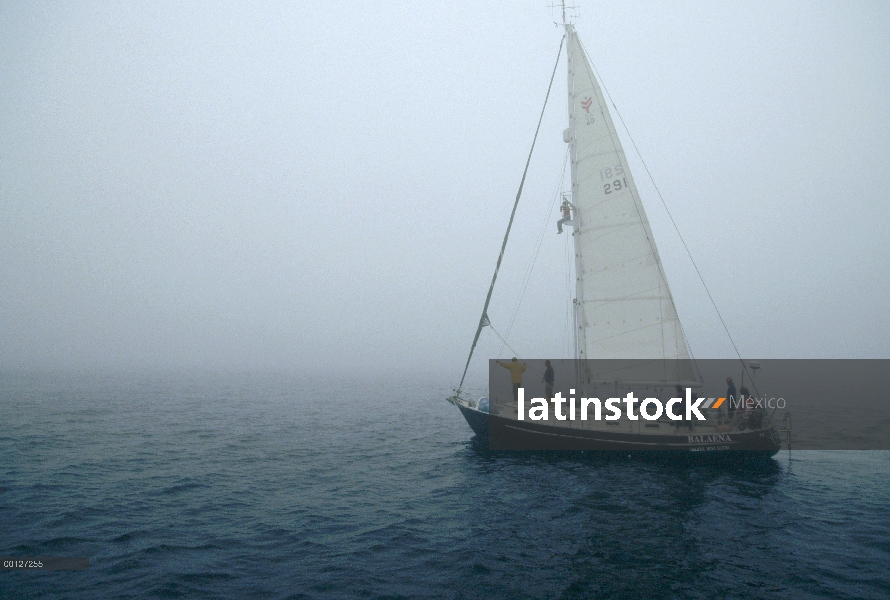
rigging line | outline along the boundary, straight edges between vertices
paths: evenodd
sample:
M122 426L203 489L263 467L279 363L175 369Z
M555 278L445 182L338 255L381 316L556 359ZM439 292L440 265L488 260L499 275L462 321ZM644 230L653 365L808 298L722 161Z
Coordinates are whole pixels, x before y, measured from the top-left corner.
M567 163L569 152L567 148L562 167L562 173L556 187L553 198L544 220L532 258L527 268L520 293L504 338L509 338L521 305L538 257L543 240L555 206L559 197L564 183L565 167ZM498 353L503 350L502 346Z
M529 282L542 244L543 238L546 233L546 226L549 221L558 197L558 193L548 210L534 253L526 270L526 272L517 302L513 312L506 332L505 337L509 338L524 297ZM503 349L503 344L498 352L499 354Z
M564 242L564 280L565 316L563 334L563 344L560 349L567 358L573 354L572 344L572 333L575 327L573 310L574 298L572 287L572 281L574 270L573 260L574 252L574 224L572 236L567 235ZM567 193L561 190L561 197L565 201ZM569 153L571 148L566 148Z
M571 339L570 332L574 330L573 314L572 316L574 299L572 294L571 277L574 272L572 262L572 256L574 252L574 245L571 241L571 237L567 236L565 242L565 288L567 301L566 304L565 327L564 331L565 337L565 347L566 351L565 356L572 356Z
M575 246L574 241L575 229L573 225L573 233L571 237L567 235L564 244L565 276L565 287L566 309L564 331L565 352L564 356L574 358L575 349L573 347L573 333L575 329L574 314L574 296L572 288L572 282L575 274L574 263ZM575 217L580 224L580 220L576 213ZM570 152L571 146L566 149Z
M514 219L521 194L538 134L557 69L562 48L565 41L565 35L561 40L556 60L549 84L544 103L523 174L515 200L493 276L483 309L460 383L457 389L459 390L462 386L475 348L480 334L487 321L487 311L497 276L503 257L511 227Z
M494 328L489 321L488 326L501 340L506 347L511 350L514 356L519 356L519 353L509 345L506 341Z
M544 220L535 248L533 255L526 269L520 293L505 335L506 338L509 338L525 293L536 263L547 227L561 190L563 184L565 164L567 160L568 154L567 152L563 165L563 174L557 184L554 195Z
M567 305L564 301L562 307L563 317L564 317L560 334L559 354L558 358L562 358L566 345L566 340L568 331L567 328L567 319L568 315L566 309ZM562 264L561 267L565 267L565 253L563 248ZM563 286L564 280L562 277L559 283L561 289ZM564 292L564 289L560 290ZM565 298L564 294L562 298Z
M744 372L748 374L748 369L729 330L697 265L688 246L679 229L674 218L667 205L650 171L611 96L603 80L599 74L594 64L587 55L588 60L591 65L622 124L637 154L640 159L655 190L689 258L724 329L742 365ZM759 395L758 389L754 385L752 376L752 386ZM693 362L697 364L693 354ZM680 323L681 330L685 331ZM691 348L688 348L691 354ZM587 54L586 49L583 50Z

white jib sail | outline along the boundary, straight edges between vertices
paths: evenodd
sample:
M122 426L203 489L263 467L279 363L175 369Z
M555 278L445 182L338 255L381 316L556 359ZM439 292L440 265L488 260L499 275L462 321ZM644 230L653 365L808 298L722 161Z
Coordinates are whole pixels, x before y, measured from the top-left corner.
M578 354L583 359L683 360L688 365L689 353L650 227L604 98L573 27L567 24L569 133L571 148L572 195L575 208L576 257L578 278L577 295ZM694 376L690 366L672 374L674 381L693 380Z

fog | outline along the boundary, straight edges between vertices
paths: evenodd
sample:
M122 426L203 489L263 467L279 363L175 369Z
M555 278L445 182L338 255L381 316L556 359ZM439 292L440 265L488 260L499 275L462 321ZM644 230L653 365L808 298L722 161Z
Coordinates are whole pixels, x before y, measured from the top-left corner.
M547 1L494 3L52 3L8 2L0 5L0 370L180 369L434 376L457 383L476 328L562 36ZM754 358L890 358L889 243L890 211L890 5L880 2L851 4L662 2L649 6L584 1L578 11L577 30L685 239L741 354ZM565 154L565 58L563 54L489 313L497 332L507 331L539 238L541 243L508 343L525 357L568 358L566 235L556 236L554 204ZM618 117L613 114L654 232L690 347L698 358L731 358L735 352ZM484 378L486 359L512 355L488 329L483 335L471 376Z

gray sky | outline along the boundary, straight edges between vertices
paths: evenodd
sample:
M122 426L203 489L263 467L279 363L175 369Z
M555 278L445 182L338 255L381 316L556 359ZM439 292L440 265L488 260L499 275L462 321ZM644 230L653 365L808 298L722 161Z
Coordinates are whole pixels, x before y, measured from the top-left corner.
M497 3L200 3L115 4L5 2L0 15L0 369L173 368L390 372L408 375L413 369L458 380L477 323L561 37L546 1ZM890 257L887 234L890 218L890 3L658 3L648 6L582 1L577 29L658 185L742 353L749 357L890 357ZM506 331L537 239L543 242L509 344L528 357L566 357L566 237L555 235L553 203L565 151L565 65L563 56L490 313L496 329ZM694 354L702 358L732 357L732 349L627 137L618 124ZM495 357L501 345L486 332L479 359Z

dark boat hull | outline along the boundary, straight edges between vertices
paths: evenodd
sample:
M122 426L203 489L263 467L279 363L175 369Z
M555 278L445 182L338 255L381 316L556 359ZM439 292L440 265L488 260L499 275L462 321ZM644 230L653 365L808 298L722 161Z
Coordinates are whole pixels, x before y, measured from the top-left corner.
M774 429L754 430L707 434L688 430L664 434L639 434L627 432L571 429L530 422L524 422L493 415L456 404L472 429L478 436L488 439L507 440L511 449L572 451L585 450L618 451L644 451L721 452L738 450L772 456L780 450L780 440Z

